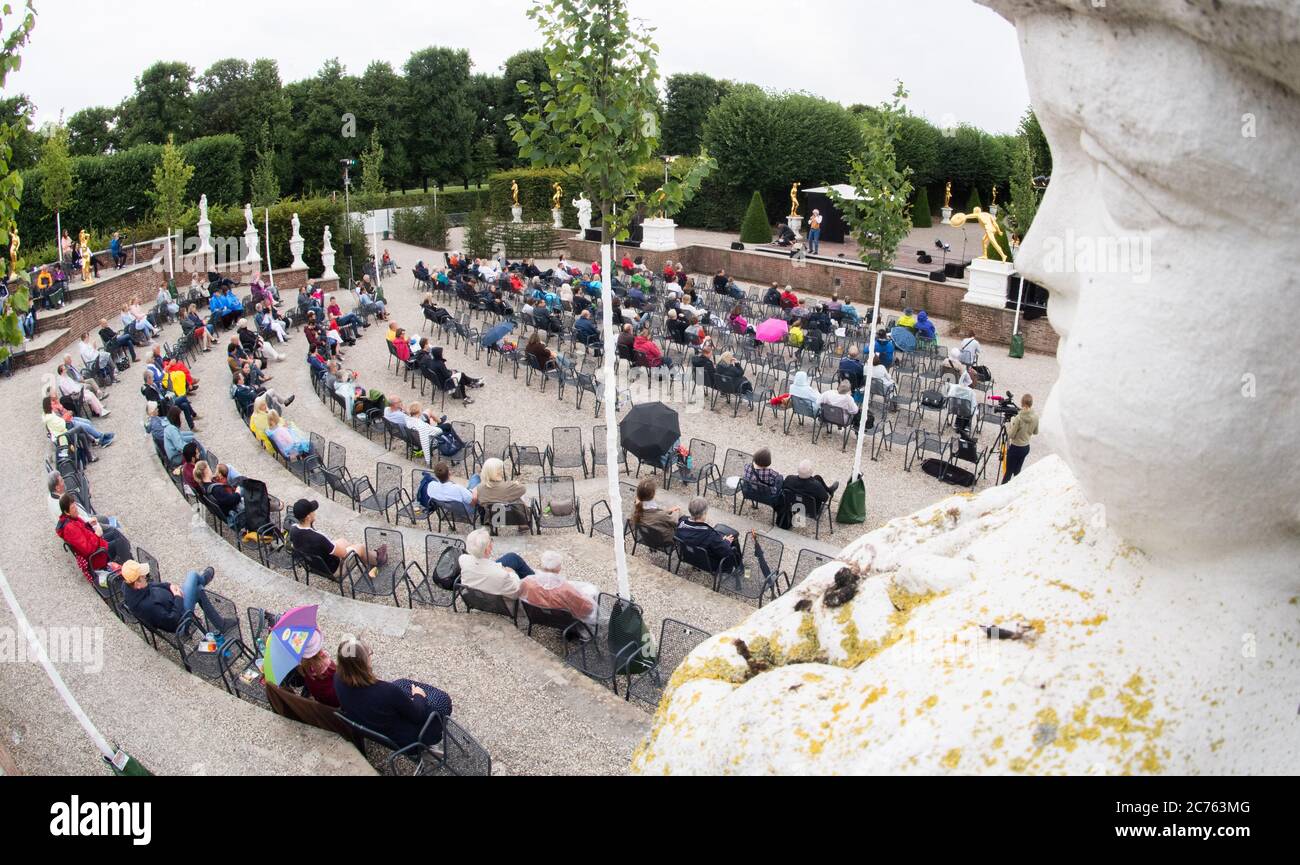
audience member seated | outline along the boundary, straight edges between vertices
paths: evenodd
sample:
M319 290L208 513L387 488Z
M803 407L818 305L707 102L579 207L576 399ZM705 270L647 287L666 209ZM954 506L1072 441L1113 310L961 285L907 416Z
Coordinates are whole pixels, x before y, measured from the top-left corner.
M865 384L865 373L864 366L861 360L861 351L857 345L851 345L846 357L841 360L838 370L841 375L846 377L851 384L853 389L861 389Z
M896 326L906 328L914 332L917 322L917 318L912 308L905 308L903 315L896 321Z
M680 508L676 507L669 509L662 508L655 499L657 491L657 482L652 478L645 478L639 482L636 493L637 499L631 519L634 529L640 529L650 543L658 547L668 546L672 542L679 522Z
M723 353L717 364L715 371L715 376L722 376L740 380L739 392L743 394L751 393L753 389L752 385L744 375L744 369L731 352L727 351Z
M895 348L893 341L889 338L888 334L884 328L881 328L877 331L874 348L876 357L885 367L892 367L894 362Z
M69 400L63 404L69 407L77 400L82 401L95 417L104 418L111 414L111 410L106 409L85 384L73 380L68 374L68 366L62 364L57 367L57 376L55 390L60 396L60 401Z
M428 722L431 714L449 718L453 709L450 696L444 691L425 684L403 679L388 682L378 678L372 668L370 649L361 641L351 637L340 644L334 686L342 713L350 720L389 739L401 749L420 741L427 746L437 745L442 739L442 724L438 721ZM428 723L425 739L419 740Z
M371 577L378 576L377 568L387 563L388 553L387 544L372 552L362 544L350 544L345 540L333 540L315 528L319 503L313 500L300 499L293 505L292 514L296 523L289 530L291 544L296 552L311 559L313 563L323 563L335 577L342 576L342 566L349 553L354 554L370 571Z
M170 466L174 467L179 465L185 444L196 440L193 429L187 432L181 430L182 412L180 408L174 404L168 409L166 421L163 428L165 452ZM203 449L201 444L199 449Z
M284 420L278 411L272 409L267 413L266 436L274 445L279 454L287 460L304 460L313 452L309 436L290 421Z
M115 438L115 434L110 432L101 433L87 420L76 416L50 395L42 397L42 408L43 420L51 440L56 440L61 436L71 436L70 430L82 434L101 448L110 446ZM96 462L97 458L85 453L85 461Z
M705 550L709 558L710 571L715 571L722 565L735 566L741 562L741 549L736 532L726 526L714 527L706 521L709 509L707 501L701 497L696 497L689 502L688 510L689 516L680 519L674 538L684 544Z
M125 351L129 352L132 362L138 361L133 340L128 332L117 333L109 324L107 318L101 318L98 334L105 349L114 355Z
M99 521L87 515L74 495L65 491L58 500L59 516L56 525L56 535L70 547L75 554L93 565L99 564L94 558L101 550L106 551L108 560L120 565L129 560L132 553L132 545L119 531L101 525Z
M424 362L422 368L431 374L443 390L451 391L453 398L462 400L465 405L472 405L474 400L467 395L467 389L475 389L483 387L482 380L474 378L465 373L452 370L447 366L441 346L436 346L430 349L429 356Z
M820 513L822 508L830 501L839 486L838 481L828 487L821 475L814 475L811 461L804 460L799 463L797 477L785 477L783 484L783 490L788 493L797 494L802 502L806 503L810 500L816 502L816 513ZM783 507L777 513L777 523L780 528L792 529L794 521L791 509ZM793 498L787 495L783 497L788 501Z
M432 473L425 472L417 492L417 500L424 508L431 508L436 505L450 510L453 518L469 520L478 504L476 491L482 479L476 474L470 478L466 486L451 481L450 465L440 461L433 466Z
M520 581L517 599L539 608L564 610L593 629L597 623L599 589L591 583L566 580L561 574L563 559L561 554L551 549L542 553L540 570Z
M915 330L917 336L932 341L936 340L936 329L925 310L918 312Z
M749 486L749 499L774 507L779 503L783 479L782 475L771 468L772 457L769 448L761 448L754 454L752 463L745 468L743 477Z
M841 380L837 385L823 393L819 399L819 405L830 405L844 410L851 416L855 416L860 408L854 397L852 384L847 380Z
M494 506L508 506L522 516L528 509L530 501L526 494L525 484L515 480L505 480L505 464L500 458L492 457L484 461L481 470L481 482L475 491L478 506L494 512Z
M336 665L328 652L323 649L323 639L320 631L316 630L312 633L302 651L299 667L306 688L311 697L322 704L336 708L340 706L334 683L336 669Z
M494 545L490 532L483 527L470 533L466 538L466 552L459 557L460 581L462 586L490 595L496 595L513 602L519 595L521 579L532 576L534 572L518 554L510 553L494 560L492 556Z
M129 560L122 565L125 604L134 616L147 626L161 632L176 633L183 621L190 620L192 627L193 610L196 605L201 608L211 630L216 633L219 646L225 632L234 630L238 624L237 620L227 620L221 617L205 591L216 573L211 566L201 572L190 570L181 586L167 583L153 583L149 582L150 568L148 564Z

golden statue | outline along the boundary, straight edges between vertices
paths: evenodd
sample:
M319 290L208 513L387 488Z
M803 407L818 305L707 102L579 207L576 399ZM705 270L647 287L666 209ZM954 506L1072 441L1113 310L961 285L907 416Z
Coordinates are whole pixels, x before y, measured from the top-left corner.
M666 209L667 195L665 189L661 186L650 197L651 204L658 209L658 219L667 219Z
M952 195L952 185L951 181L947 181L945 189L945 195L943 207L950 208L950 204Z
M988 252L990 243L1001 257L1002 261L1007 261L1007 255L997 241L997 235L1002 233L1001 228L995 218L990 214L983 211L980 207L975 207L970 214L956 213L950 218L950 224L955 227L963 227L968 220L978 221L984 231L984 235L982 239L982 259L989 259Z
M992 189L991 206L996 206L997 202L997 197L998 189L996 185Z
M799 183L794 183L791 188L790 197L792 208L790 215L792 217L799 217L799 209L798 194L801 184Z
M560 211L562 204L563 189L560 183L554 183L553 208Z
M513 206L518 207L519 206L519 188L517 180L512 180L512 192Z
M82 267L82 282L85 284L92 282L92 269L90 243L90 234L83 228L79 233L78 239L80 256Z
M10 264L9 271L11 275L17 272L18 258L21 243L16 222L11 222L9 231L10 237Z

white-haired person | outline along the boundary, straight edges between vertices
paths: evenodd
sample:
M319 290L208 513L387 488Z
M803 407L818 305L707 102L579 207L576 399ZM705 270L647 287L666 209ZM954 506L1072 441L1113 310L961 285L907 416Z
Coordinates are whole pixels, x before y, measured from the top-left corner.
M459 557L461 585L486 594L499 596L513 601L519 596L521 579L534 576L534 571L519 554L509 553L499 558L493 559L494 543L491 534L486 528L480 528L470 533L466 538L466 552Z
M796 476L788 476L784 478L782 487L783 503L798 501L806 505L810 500L815 502L817 514L830 501L839 486L838 481L828 486L822 477L815 474L811 461L805 459L798 464ZM777 523L780 528L788 529L792 528L793 516L789 508L780 507L777 514Z
M540 561L541 569L521 580L518 592L518 599L538 608L565 610L588 626L595 626L597 617L599 589L593 584L569 580L562 576L563 557L558 551L548 550L542 554Z
M851 416L856 416L860 406L854 398L852 383L847 379L842 379L838 384L824 392L818 401L820 405L830 405L844 410Z
M501 459L493 457L486 460L481 469L481 482L476 491L478 505L484 509L495 510L494 506L509 506L516 509L526 509L530 504L524 484L514 480L507 480L505 476L505 466Z

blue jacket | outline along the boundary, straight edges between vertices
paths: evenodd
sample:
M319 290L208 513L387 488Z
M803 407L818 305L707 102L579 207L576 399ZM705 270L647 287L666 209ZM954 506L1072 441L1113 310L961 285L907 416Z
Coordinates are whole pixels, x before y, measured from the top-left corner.
M184 432L177 427L168 422L164 425L164 443L165 451L169 460L176 460L181 458L185 445L194 440L194 434L190 432Z
M875 351L877 356L883 361L886 366L892 366L894 357L894 345L892 341L887 339L877 339L875 342Z
M715 568L724 561L735 558L735 551L732 545L713 527L703 523L695 523L684 517L679 523L674 537L685 544L704 549L708 553L711 567Z
M173 632L177 629L185 612L183 599L173 594L168 583L149 583L144 589L136 589L129 585L123 586L124 600L129 610L142 622L158 631Z

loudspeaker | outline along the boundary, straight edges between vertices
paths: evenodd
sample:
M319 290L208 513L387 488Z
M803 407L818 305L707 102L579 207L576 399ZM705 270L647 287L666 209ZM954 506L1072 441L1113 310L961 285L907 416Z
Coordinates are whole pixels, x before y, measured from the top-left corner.
M353 253L352 252L352 244L349 242L345 242L343 246L343 253L344 257L351 257Z
M639 239L629 239L620 243L619 246L626 248L640 248L642 241Z
M929 279L932 281L941 283L946 282L947 276L943 270L934 270L929 273Z
M737 242L733 242L731 245L731 249L734 251L744 251L746 247L743 243Z
M923 264L930 264L933 260L931 256L927 253L921 250L918 254L918 263Z
M966 265L958 262L950 262L945 265L944 273L948 278L959 279L964 278Z
M603 235L602 231L598 229L588 229L583 236L585 240L593 242L601 242Z

